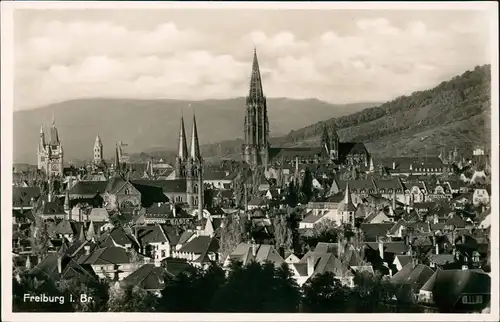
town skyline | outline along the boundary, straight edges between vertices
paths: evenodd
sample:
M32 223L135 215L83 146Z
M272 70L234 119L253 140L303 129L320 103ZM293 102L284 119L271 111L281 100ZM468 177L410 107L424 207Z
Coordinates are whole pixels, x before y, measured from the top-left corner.
M57 12L28 10L16 12L15 27L14 110L31 109L66 100L95 97L147 99L175 99L190 100L221 99L246 96L252 52L255 47L260 57L265 96L301 99L314 98L336 104L359 102L385 102L401 95L432 87L449 78L475 66L490 63L489 24L481 11L401 11L375 10L369 13L352 10L297 11L249 10L211 10L214 14L206 18L201 17L203 10L162 10L158 14L145 9L132 12L103 9L91 11L63 10ZM246 22L230 31L224 30L219 21L235 24L238 19ZM294 25L300 15L304 24ZM464 19L470 22L465 26L461 23ZM25 92L34 93L26 97Z

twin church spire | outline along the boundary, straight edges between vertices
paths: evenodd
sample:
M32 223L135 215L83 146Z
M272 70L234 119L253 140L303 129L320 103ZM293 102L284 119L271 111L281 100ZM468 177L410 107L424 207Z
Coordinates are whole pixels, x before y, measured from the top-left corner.
M201 154L199 145L199 141L196 121L196 117L197 116L193 115L193 124L191 138L190 151L188 152L187 140L184 122L184 118L185 117L181 116L181 120L179 138L178 154L177 157L180 161L188 161L189 159L193 161L201 161Z

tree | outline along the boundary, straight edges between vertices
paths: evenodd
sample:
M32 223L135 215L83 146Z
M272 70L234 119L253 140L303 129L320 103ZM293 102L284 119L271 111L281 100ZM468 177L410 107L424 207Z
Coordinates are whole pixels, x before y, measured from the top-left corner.
M212 300L214 295L225 282L225 273L223 269L216 264L212 264L205 270L192 267L173 278L168 278L165 288L162 292L162 296L160 302L160 310L167 312L208 312L212 311Z
M220 243L219 250L222 263L227 257L245 238L246 231L247 227L245 227L246 220L245 222L246 217L241 215L239 219L231 216L229 216L224 219L224 229L221 230Z
M303 311L310 313L333 313L344 312L346 305L349 291L346 287L342 286L340 282L335 277L333 273L329 272L322 273L324 274L319 274L306 282L303 286L303 300L302 298Z
M153 294L133 285L129 285L121 286L117 283L110 288L109 299L107 305L109 312L155 312L158 302L158 298Z
M293 244L293 240L292 231L287 220L286 215L278 215L273 218L272 221L274 229L274 233L275 245L278 247L282 247L286 250L290 250Z
M47 224L39 215L35 215L35 223L31 238L32 252L40 258L45 258L48 252L51 245L51 239L48 231Z
M389 280L380 274L375 274L365 271L356 273L354 280L355 286L351 295L351 299L355 309L355 312L360 313L382 313L391 311L388 304L395 294L395 290L393 286L389 281Z
M303 179L301 183L300 190L299 190L302 195L302 199L303 199L300 203L305 204L309 202L313 195L313 183L312 185L313 177L311 172L307 167L305 170Z
M64 292L61 292L52 280L41 276L34 276L27 273L24 273L12 278L13 312L72 312L73 310L72 306ZM45 301L43 297L41 302L32 301L25 296L42 296L46 296Z
M272 263L268 263L260 264L256 262L252 262L244 267L239 264L232 265L230 272L225 283L215 295L213 303L213 310L220 312L253 312L257 313L268 312L295 312L298 302L299 294L299 290L289 272L282 268L277 270Z
M75 312L103 312L107 310L107 303L109 300L109 282L90 278L80 278L78 279L74 278L68 280L64 279L57 283L58 289L65 294L67 298L71 298L75 300L71 304ZM84 295L88 298L90 297L93 299L89 301L81 301L81 296Z

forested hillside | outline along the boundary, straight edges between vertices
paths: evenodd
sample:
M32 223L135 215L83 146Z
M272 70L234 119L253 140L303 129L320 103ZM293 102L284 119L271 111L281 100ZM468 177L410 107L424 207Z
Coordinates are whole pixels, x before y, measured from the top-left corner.
M358 141L366 144L371 153L378 155L438 155L441 146L450 147L457 146L461 152L470 152L471 147L478 144L488 147L490 143L490 97L491 93L490 82L491 75L490 66L484 64L440 84L432 89L412 93L408 96L402 96L381 105L348 115L316 123L301 129L291 131L288 135L271 139L273 146L310 146L319 143L319 136L324 125L337 127L341 141ZM238 154L242 142L231 142L222 142L220 147L216 145L206 146L204 151L207 156L216 155L219 150L225 154Z

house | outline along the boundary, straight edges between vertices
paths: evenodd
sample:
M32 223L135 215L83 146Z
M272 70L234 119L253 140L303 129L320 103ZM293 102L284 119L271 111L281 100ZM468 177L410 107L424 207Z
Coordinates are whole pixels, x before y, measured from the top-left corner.
M489 187L486 187L482 188L478 188L474 189L473 196L473 205L476 206L485 205L489 204L490 200L490 196L491 188Z
M12 208L15 210L22 210L20 209L28 210L32 209L34 203L40 196L40 189L37 187L12 187Z
M232 261L236 261L240 262L244 265L246 265L253 261L262 264L265 262L271 262L277 267L286 262L279 253L274 246L270 245L259 244L253 243L240 243L233 251L225 260L223 266L225 267L229 267Z
M114 228L113 230L107 231L102 234L98 240L98 244L102 247L120 247L125 249L129 249L137 245L137 242L133 236L125 231L124 229L120 228Z
M216 171L208 169L203 172L203 180L204 184L214 189L226 189L231 187L233 183L236 173L229 173L225 171Z
M172 257L186 259L190 263L195 266L204 268L211 263L219 260L219 243L218 239L208 236L201 236L197 235L179 249L174 251Z
M155 263L163 260L164 258L171 257L173 251L180 237L180 231L175 229L175 227L171 227L164 225L155 224L150 226L135 227L136 232L135 233L140 246L140 252L146 256L152 258Z
M39 261L39 263L29 271L29 274L35 277L39 276L43 279L48 278L55 282L64 279L90 279L97 280L97 276L92 269L91 266L86 263L78 263L75 259L58 252L49 253L46 257Z
M111 278L116 281L120 281L127 277L139 267L143 265L147 260L143 255L137 254L133 255L132 252L121 247L110 246L96 249L83 260L83 264L91 266L96 275L102 278Z
M267 207L267 203L265 199L260 197L255 197L248 202L248 209L250 210Z
M397 289L396 296L405 294L402 291L408 290L412 296L412 300L416 300L421 289L428 280L433 276L434 272L430 267L410 261L400 270L396 274L391 277L390 282L391 284L395 285Z
M335 278L339 280L344 285L351 287L354 285L354 273L348 266L343 264L333 253L320 253L315 251L313 252L309 252L297 263L290 265L291 270L298 285L301 286L311 279L320 274L330 272L334 274Z
M402 270L402 268L406 266L408 263L412 262L412 259L410 255L396 255L394 260L393 264L398 272Z
M471 270L467 269L457 270L439 270L439 268L425 284L424 284L419 293L418 302L424 305L433 307L443 313L455 313L459 312L464 313L479 313L490 304L491 296L491 277L482 270Z
M173 274L169 273L166 269L160 266L160 261L156 264L145 264L140 267L122 280L120 286L127 286L129 285L138 287L146 291L151 292L159 296L161 295L161 291L165 286L165 277L169 276L173 277Z
M377 224L390 222L392 221L383 210L379 210L381 211L375 211L373 212L364 219L363 222L369 224Z
M188 225L193 222L193 216L190 216L186 211L172 203L163 203L159 202L153 204L149 207L139 212L140 214L134 222L139 225L160 224L168 224L174 226L184 226Z
M36 214L45 220L58 220L65 219L67 215L62 204L57 200L54 200L54 201L49 198L50 199L46 202L45 200L42 200L42 204L41 208L39 208Z

